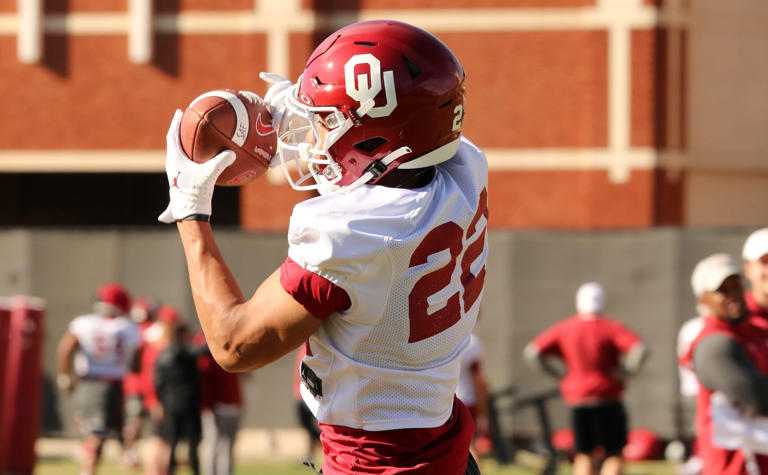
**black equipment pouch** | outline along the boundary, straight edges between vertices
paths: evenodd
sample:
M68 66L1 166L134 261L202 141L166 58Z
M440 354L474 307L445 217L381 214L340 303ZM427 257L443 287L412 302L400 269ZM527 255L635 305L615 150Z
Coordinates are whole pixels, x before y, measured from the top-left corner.
M322 380L316 375L312 369L307 366L303 361L300 367L300 373L301 379L304 384L313 396L318 397L322 397Z

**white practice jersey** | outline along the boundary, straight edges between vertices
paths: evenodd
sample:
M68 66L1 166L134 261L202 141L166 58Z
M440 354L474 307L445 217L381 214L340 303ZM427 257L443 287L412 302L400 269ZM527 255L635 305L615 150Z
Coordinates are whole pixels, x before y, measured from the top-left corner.
M454 158L436 166L437 174L429 185L415 190L366 185L347 193L336 193L307 200L295 206L289 229L289 257L304 268L325 278L347 291L352 305L345 311L331 313L310 340L310 355L303 360L322 382L322 394L314 397L302 383L302 396L320 422L368 430L435 427L445 423L450 416L460 369L461 355L466 348L480 308L487 255L487 162L483 153L464 138Z
M472 406L476 404L477 396L472 373L472 365L482 362L483 352L482 345L479 339L476 335L472 334L467 348L462 357L460 376L456 392L456 396L467 406Z
M75 373L81 377L112 379L122 379L130 365L132 356L140 343L140 332L138 326L128 318L124 317L109 318L99 314L86 314L75 318L69 325L69 331L77 337L79 348L74 361Z
M683 324L678 333L676 353L678 358L688 353L692 344L703 328L705 321L704 317L695 317L688 320ZM698 394L699 386L698 378L692 369L678 365L680 382L680 390L682 395L688 397L694 397Z

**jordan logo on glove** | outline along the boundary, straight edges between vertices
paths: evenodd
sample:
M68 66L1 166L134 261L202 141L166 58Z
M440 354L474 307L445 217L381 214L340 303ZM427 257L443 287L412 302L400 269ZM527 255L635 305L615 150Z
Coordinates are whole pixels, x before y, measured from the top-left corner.
M178 185L178 179L181 173L181 171L179 171L173 179L173 181L170 187L170 188L174 188L180 189L180 187Z

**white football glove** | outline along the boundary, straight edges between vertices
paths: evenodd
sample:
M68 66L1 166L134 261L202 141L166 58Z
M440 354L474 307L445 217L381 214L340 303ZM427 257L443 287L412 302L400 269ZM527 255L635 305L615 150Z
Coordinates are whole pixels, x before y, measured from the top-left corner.
M285 109L285 102L290 92L290 88L294 85L291 81L279 74L268 72L260 72L259 77L270 85L264 97L264 100L268 106L274 125L278 125Z
M264 97L264 101L267 105L269 111L272 118L272 124L277 129L278 138L281 132L279 128L283 116L286 109L286 101L290 94L294 84L289 80L280 74L268 72L260 72L259 77L270 85ZM280 166L281 162L278 151L272 158L270 162L270 168Z
M211 159L201 164L196 163L187 157L180 144L179 134L182 111L177 109L172 121L166 137L166 160L165 164L169 185L170 202L167 208L157 219L162 222L169 223L188 219L209 221L212 209L211 201L216 180L223 170L234 162L236 157L235 153L228 150L220 153Z

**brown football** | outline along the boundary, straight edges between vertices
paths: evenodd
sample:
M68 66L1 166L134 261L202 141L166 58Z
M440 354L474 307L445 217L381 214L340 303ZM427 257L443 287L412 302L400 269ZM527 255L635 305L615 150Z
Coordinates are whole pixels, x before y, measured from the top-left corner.
M180 139L183 150L194 162L202 163L212 158L223 150L232 150L236 155L236 161L224 170L217 180L216 184L226 186L239 186L249 182L260 176L267 170L271 158L275 155L277 145L276 134L269 111L261 98L252 92L221 89L207 92L194 99L183 113L180 126Z

